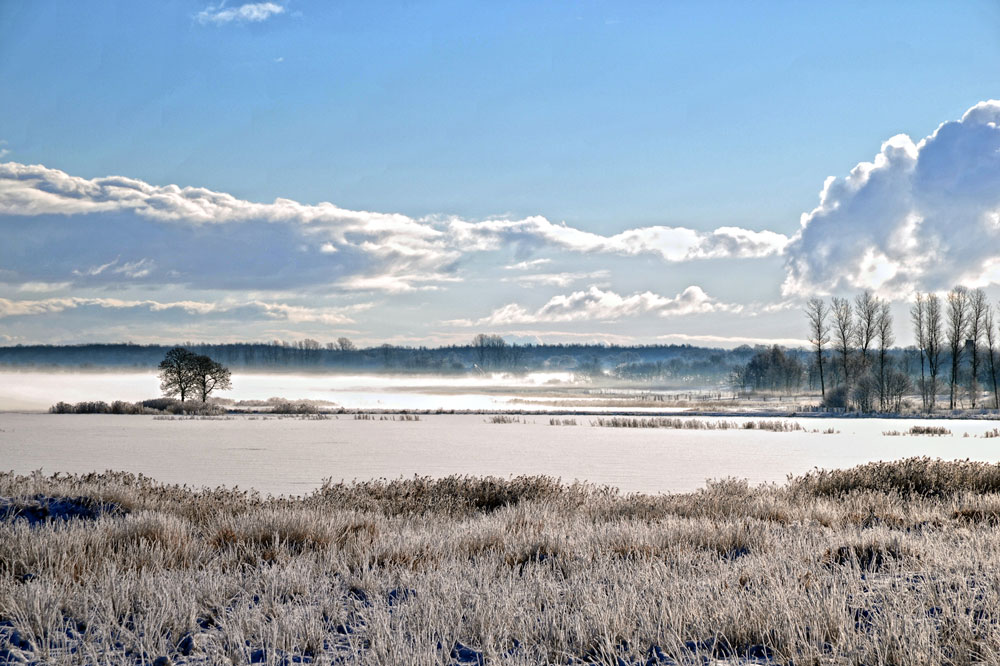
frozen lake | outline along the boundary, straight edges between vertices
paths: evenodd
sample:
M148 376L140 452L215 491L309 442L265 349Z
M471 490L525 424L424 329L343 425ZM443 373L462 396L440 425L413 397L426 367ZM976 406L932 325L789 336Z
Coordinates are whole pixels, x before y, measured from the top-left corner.
M866 462L920 455L949 459L966 458L995 462L1000 460L1000 440L981 438L997 421L838 419L795 419L808 430L834 428L840 433L601 428L591 426L589 417L577 417L578 426L550 426L548 416L526 416L526 423L496 424L479 415L426 415L419 422L354 420L350 415L326 420L268 419L240 416L227 420L159 420L150 416L17 414L0 413L0 469L24 473L39 469L47 473L122 470L146 474L164 482L202 486L237 485L275 494L301 494L316 488L324 477L340 480L457 474L494 475L543 474L616 486L625 491L674 492L695 490L709 478L742 477L754 483L783 481L787 474L801 474L814 467L841 468ZM885 436L883 430L907 430L916 423L948 427L951 436Z

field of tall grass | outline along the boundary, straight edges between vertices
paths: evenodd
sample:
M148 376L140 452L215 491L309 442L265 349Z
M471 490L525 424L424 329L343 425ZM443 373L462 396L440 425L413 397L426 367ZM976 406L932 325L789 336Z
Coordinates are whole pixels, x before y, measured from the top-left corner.
M0 474L0 663L77 664L601 664L987 664L1000 663L1000 465L913 459L836 471L817 471L779 486L752 487L733 479L709 483L699 492L679 495L623 495L612 489L542 477L414 479L328 484L306 497L273 498L238 489L190 489L124 473L55 476Z

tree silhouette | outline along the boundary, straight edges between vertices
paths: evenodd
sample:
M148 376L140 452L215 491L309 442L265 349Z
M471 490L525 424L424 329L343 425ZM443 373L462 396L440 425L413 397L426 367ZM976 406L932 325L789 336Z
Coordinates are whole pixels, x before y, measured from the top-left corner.
M160 388L166 396L178 396L182 402L186 400L188 395L195 387L195 375L194 371L196 355L183 347L175 347L169 350L159 365L159 376L161 381Z
M197 355L182 347L175 347L169 350L159 365L159 375L161 382L161 389L166 396L178 396L183 403L191 394L199 395L203 403L214 390L226 390L232 387L230 370L206 355Z
M194 356L193 363L194 386L200 395L202 402L206 402L208 397L213 390L228 390L232 388L231 375L229 369L205 355Z

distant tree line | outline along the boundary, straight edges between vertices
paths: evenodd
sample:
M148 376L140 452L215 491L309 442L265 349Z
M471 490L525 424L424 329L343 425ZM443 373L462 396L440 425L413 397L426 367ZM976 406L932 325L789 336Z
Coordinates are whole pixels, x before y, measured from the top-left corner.
M291 342L204 344L187 342L180 346L196 355L207 356L231 369L255 370L464 374L486 372L566 371L582 375L605 377L668 387L723 385L732 366L747 361L758 349L746 345L728 350L681 345L650 345L622 346L595 344L517 344L508 342L498 335L482 333L473 337L468 344L434 348L391 345L361 348L345 337L325 344L313 339ZM64 346L28 345L0 347L0 366L45 368L50 367L155 369L173 346L124 344L85 344ZM792 349L789 354L802 355Z
M731 380L734 386L744 393L765 391L770 392L794 392L802 387L805 370L803 362L776 345L756 352L747 364L735 367Z

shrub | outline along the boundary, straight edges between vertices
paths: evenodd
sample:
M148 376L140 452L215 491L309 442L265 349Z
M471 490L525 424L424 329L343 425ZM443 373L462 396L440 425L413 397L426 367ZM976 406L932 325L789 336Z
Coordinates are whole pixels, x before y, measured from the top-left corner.
M822 407L829 409L846 409L848 405L848 391L846 386L841 385L826 391L825 398L822 403Z
M871 463L844 470L816 470L801 477L789 479L789 487L794 492L823 496L840 496L857 491L872 491L898 494L904 497L916 496L931 497L952 496L964 492L977 492L981 493L1000 492L1000 464L968 461L946 461L924 457L915 457L898 461Z

